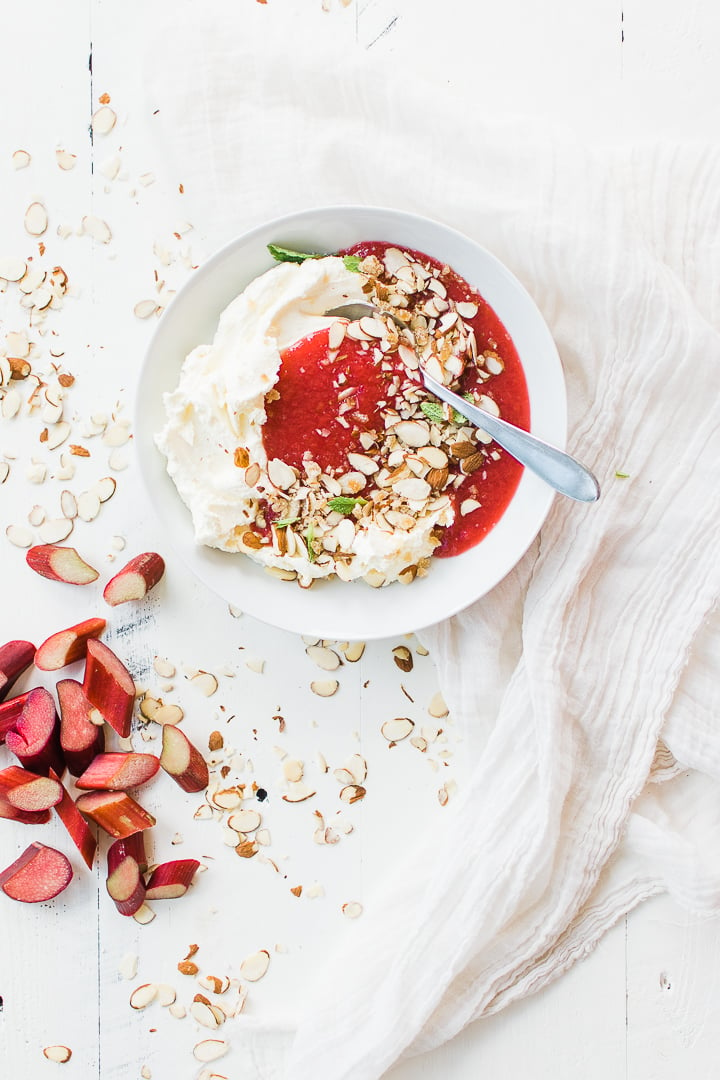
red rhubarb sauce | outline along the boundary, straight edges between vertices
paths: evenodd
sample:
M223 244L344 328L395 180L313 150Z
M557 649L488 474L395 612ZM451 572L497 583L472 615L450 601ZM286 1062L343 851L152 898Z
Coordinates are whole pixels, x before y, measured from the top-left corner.
M335 354L329 350L328 331L323 329L285 349L275 389L280 397L266 403L267 419L263 427L263 442L268 458L279 458L301 470L304 458L313 460L324 470L344 472L348 470L347 452L366 453L358 439L363 430L384 431L382 412L391 403L386 390L395 373L404 378L407 372L397 353L385 354L380 362L374 358L372 348L364 350L360 343L346 337ZM460 381L460 393L476 390L493 397L503 418L529 431L530 411L527 387L519 356L502 322L476 290L450 268L420 252L404 249L416 261L437 268L450 300L477 304L477 316L464 321L474 328L479 354L490 349L503 360L504 370L484 383L469 363ZM434 553L435 557L455 556L477 544L500 519L516 491L523 469L510 455L493 443L486 448L498 458L489 457L483 467L465 478L458 489L444 491L452 500L456 515L453 524L444 530L441 543ZM364 242L339 253L382 258L389 243ZM481 505L465 516L460 515L460 504L471 497ZM348 400L354 406L343 414L339 409Z

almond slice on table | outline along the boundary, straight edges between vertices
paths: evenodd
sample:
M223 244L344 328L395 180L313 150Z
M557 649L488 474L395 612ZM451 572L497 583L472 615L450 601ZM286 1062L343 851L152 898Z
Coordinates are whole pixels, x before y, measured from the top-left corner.
M270 962L270 953L266 950L261 950L243 959L240 965L240 974L242 978L249 982L255 982L260 980L267 972Z
M415 726L413 721L406 717L400 717L387 720L381 725L381 733L386 740L391 743L396 743L408 737L412 732Z
M25 212L24 225L26 231L30 236L38 237L42 235L46 232L48 225L48 216L47 211L43 204L37 201L30 204Z
M59 1064L66 1063L72 1056L72 1051L69 1047L62 1045L52 1045L44 1048L43 1053L46 1059Z

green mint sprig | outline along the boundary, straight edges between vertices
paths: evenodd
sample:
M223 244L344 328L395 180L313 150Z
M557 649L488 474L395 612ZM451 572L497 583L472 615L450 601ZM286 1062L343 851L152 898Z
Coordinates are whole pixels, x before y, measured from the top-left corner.
M351 497L339 496L331 499L327 504L330 509L338 512L346 516L351 514L356 505L367 505L367 500L360 497Z

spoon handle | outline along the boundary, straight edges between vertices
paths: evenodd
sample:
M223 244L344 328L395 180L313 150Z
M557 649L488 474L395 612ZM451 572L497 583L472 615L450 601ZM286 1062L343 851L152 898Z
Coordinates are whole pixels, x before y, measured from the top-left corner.
M560 493L578 501L593 502L599 498L600 492L599 484L592 472L571 456L517 427L477 407L444 386L421 369L421 374L427 389L486 432L516 460L534 472Z

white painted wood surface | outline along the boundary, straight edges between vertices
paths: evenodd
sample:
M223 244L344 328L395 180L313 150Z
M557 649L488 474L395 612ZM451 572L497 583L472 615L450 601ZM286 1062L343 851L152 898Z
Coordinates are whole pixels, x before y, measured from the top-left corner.
M414 672L402 676L392 662L390 641L370 646L360 664L343 666L339 696L322 702L307 690L314 673L299 639L231 614L169 558L167 581L144 607L113 612L109 638L144 685L159 685L150 664L157 653L179 665L175 691L164 695L186 707L185 729L200 742L231 715L228 740L253 761L253 777L271 793L263 810L277 867L233 856L216 823L192 821L189 800L162 776L143 801L158 816L153 857L206 856L209 869L186 900L156 905L157 919L144 929L114 913L98 868L90 875L71 854L77 877L61 899L35 909L0 899L1 1075L46 1076L59 1067L43 1060L42 1046L64 1042L74 1053L62 1076L132 1080L146 1064L156 1080L197 1075L188 1050L205 1033L190 1020L175 1021L157 1006L138 1016L126 1004L131 985L147 980L171 982L187 1004L194 993L175 969L190 942L198 942L203 972L235 973L242 956L265 946L273 953L270 972L251 990L246 1009L251 1018L291 1019L302 988L334 934L348 929L340 905L361 898L402 846L441 811L436 790L447 777L463 782L463 748L454 731L426 757L404 744L389 754L378 731L382 717L405 714L422 724L436 683L431 660L416 655ZM177 178L163 174L147 120L135 53L144 27L142 1L80 0L70 6L40 0L14 9L4 48L5 105L0 122L0 253L30 254L33 246L21 227L24 209L36 195L51 209L45 263L63 265L80 292L47 322L58 329L76 382L67 401L74 415L131 407L139 364L151 327L133 317L133 304L153 294L154 240L203 258L202 223L177 241L185 215ZM678 136L715 139L720 12L712 0L628 0L622 7L607 0L444 4L423 0L333 0L327 13L319 0L239 0L247 14L298 49L306 35L323 36L336 55L372 49L434 69L489 113L513 112L556 120L602 141ZM720 1042L718 978L720 923L694 919L659 897L616 926L593 955L538 996L480 1023L445 1048L391 1070L394 1080L488 1076L650 1080L714 1076ZM0 538L4 588L0 636L35 640L100 610L99 589L76 590L35 579L24 567L22 554ZM125 536L128 552L169 547L148 511L133 462L118 478L118 492L94 523L78 526L72 540L107 576L112 535ZM0 493L0 525L22 521L34 502L54 511L62 483L28 484L24 467L32 454L56 462L38 443L37 419L0 420L0 455L17 455ZM312 802L330 818L338 811L337 783L311 763L318 748L335 767L360 747L370 763L368 799L343 813L358 828L328 849L312 843ZM281 803L276 745L305 761L319 798L294 808ZM57 822L33 831L2 822L0 860L5 866L35 837L70 853L70 842ZM92 212L111 222L114 240L106 249L76 235L60 241L55 229ZM232 672L213 699L203 699L182 679L182 665ZM75 436L92 451L67 486L78 492L108 471L106 447ZM90 145L89 114L106 91L120 117L116 131ZM107 187L97 166L120 146L124 177ZM23 325L14 292L0 297L4 331ZM140 955L137 981L122 981L116 967L126 951ZM65 174L54 163L58 145L77 155L76 169ZM9 155L21 146L33 155L30 167L15 173ZM166 271L171 285L181 281L186 271L178 262ZM246 668L248 655L266 660L262 676ZM240 1078L231 1053L218 1071ZM324 896L307 898L315 881L324 886ZM138 178L152 171L156 182L145 187ZM306 895L295 899L289 888L300 883ZM452 753L446 767L438 751Z

